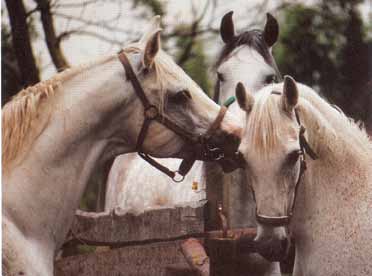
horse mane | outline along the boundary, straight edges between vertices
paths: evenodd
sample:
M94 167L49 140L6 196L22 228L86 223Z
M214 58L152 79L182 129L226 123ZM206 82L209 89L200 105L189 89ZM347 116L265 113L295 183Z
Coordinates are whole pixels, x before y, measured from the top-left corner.
M259 53L270 66L276 68L275 62L269 49L269 48L263 38L262 31L258 30L249 30L251 31L246 31L238 35L230 42L225 44L218 57L216 62L215 67L216 68L221 65L222 62L236 49L241 46L245 45L254 49Z
M92 62L62 71L50 79L38 83L22 90L5 105L2 111L2 165L3 171L6 171L12 162L19 157L20 152L25 152L25 145L30 145L46 127L53 109L51 100L63 83L79 74L96 66L104 64L117 57L116 55L111 55ZM155 58L154 64L156 75L156 83L160 86L161 100L159 104L159 110L163 112L164 102L166 98L165 80L177 84L181 82L190 86L198 87L183 71L180 67L176 66L173 60L164 52L161 49ZM142 50L134 44L124 48L124 52L129 53L138 53ZM183 76L180 81L180 76Z
M45 128L48 122L52 109L52 99L59 87L66 81L72 78L80 73L97 65L105 63L112 60L113 56L109 56L93 62L67 69L57 74L49 79L28 87L22 90L13 97L9 102L5 104L2 110L2 165L3 171L7 170L12 162L16 160L20 153L24 151L26 145L30 145Z
M327 160L338 160L337 156L342 153L355 154L361 160L370 160L372 153L372 142L364 127L349 118L343 113L334 108L313 90L305 85L297 84L300 95L299 102L297 108L302 123L306 128L306 132L310 145L320 157L327 156ZM271 91L282 91L282 84L276 84L263 88L260 92L255 95L255 101L252 110L249 114L248 129L248 139L254 143L255 149L266 156L277 146L281 132L280 126L287 117L281 107L280 96L273 95Z

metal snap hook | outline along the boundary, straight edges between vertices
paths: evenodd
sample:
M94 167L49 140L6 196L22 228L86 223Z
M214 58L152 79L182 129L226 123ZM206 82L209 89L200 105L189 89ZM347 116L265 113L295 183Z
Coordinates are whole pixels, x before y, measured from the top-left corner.
M206 154L207 156L215 161L218 161L222 159L223 157L224 159L224 152L219 148L218 147L212 148L207 147L208 152Z
M172 179L174 182L179 183L183 181L185 177L185 176L179 173L179 171L174 171L174 175Z
M218 156L214 158L214 161L218 161L224 158L225 157L223 152L219 153L218 152Z

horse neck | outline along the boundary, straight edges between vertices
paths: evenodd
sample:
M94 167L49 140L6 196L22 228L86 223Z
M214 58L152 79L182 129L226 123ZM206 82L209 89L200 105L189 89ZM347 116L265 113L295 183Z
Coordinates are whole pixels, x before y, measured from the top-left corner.
M26 157L4 180L5 184L3 190L7 196L3 206L6 214L28 231L30 236L43 234L42 239L48 239L60 245L68 231L72 221L74 212L78 206L87 183L92 174L100 167L100 163L116 155L128 152L135 147L129 140L118 139L123 136L123 126L128 125L127 120L136 115L135 107L128 104L133 101L134 94L129 83L125 82L124 71L117 58L106 62L87 69L61 84L56 93L53 104L54 109L50 116L48 124L40 135L34 142ZM17 206L17 212L13 212L13 206Z
M310 210L313 208L321 208L329 204L340 205L340 210L343 210L342 205L346 200L350 202L372 202L372 193L367 191L372 191L372 143L364 133L360 130L358 126L350 122L348 118L332 107L317 95L307 93L306 98L311 104L304 103L300 109L301 119L306 128L309 144L315 151L320 158L317 160L311 160L308 156L307 161L308 169L305 173L304 184L308 197L306 200L315 204L310 208L303 208L303 210Z

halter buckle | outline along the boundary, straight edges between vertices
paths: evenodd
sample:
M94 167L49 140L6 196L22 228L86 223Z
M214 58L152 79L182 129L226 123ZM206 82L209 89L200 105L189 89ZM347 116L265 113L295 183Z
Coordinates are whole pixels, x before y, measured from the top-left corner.
M148 120L152 120L156 119L156 118L159 114L158 110L155 105L151 105L149 106L145 109L144 114L145 118L150 119Z

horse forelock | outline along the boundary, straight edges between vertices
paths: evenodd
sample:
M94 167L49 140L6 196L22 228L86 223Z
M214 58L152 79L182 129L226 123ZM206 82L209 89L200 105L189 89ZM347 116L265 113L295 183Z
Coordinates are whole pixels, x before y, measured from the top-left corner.
M276 68L275 62L269 49L269 48L263 38L262 31L258 30L251 30L242 33L238 35L230 42L224 45L224 46L217 59L215 66L215 68L219 67L223 63L225 59L229 57L232 52L239 47L245 45L254 49L264 58L265 62L274 68Z
M277 103L277 99L271 96L271 86L263 88L260 92L256 94L255 101L253 107L248 116L247 126L247 130L246 132L248 136L246 139L253 145L254 150L262 154L267 157L270 152L275 149L278 143L280 136L280 127L282 112Z
M301 122L306 128L306 133L310 144L314 151L320 156L327 156L327 160L339 160L339 155L347 151L361 160L371 160L372 150L372 142L366 131L362 126L338 111L337 111L310 88L302 85L299 86L300 96L297 107ZM248 117L247 128L247 139L253 146L255 151L259 152L266 156L276 148L283 134L283 124L287 124L289 120L283 119L288 117L282 108L280 96L271 94L273 90L282 90L282 84L276 85L263 88L260 92L255 94L255 103Z

